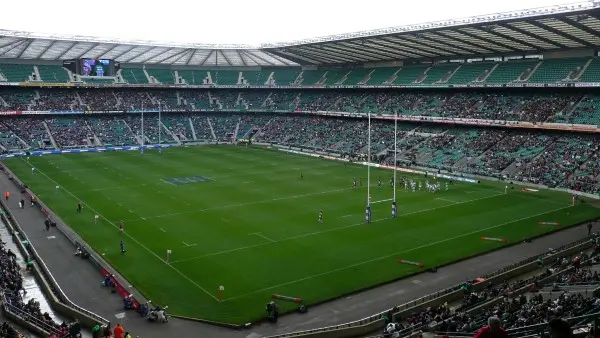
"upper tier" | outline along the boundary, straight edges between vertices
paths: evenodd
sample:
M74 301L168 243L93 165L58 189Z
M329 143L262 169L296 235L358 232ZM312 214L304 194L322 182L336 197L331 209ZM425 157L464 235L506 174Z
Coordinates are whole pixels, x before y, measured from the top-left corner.
M600 83L600 58L587 57L570 59L528 59L499 62L441 63L434 65L410 65L398 67L321 69L317 70L304 70L300 68L254 69L223 69L159 68L130 65L124 65L116 77L106 78L85 78L78 82L93 85L117 84L144 85L194 85L217 86L290 86L301 87L352 86L407 86L428 87L451 86L492 86L507 85L512 86L546 84ZM40 83L72 83L73 75L59 65L45 65L0 63L0 82L17 83L21 82Z

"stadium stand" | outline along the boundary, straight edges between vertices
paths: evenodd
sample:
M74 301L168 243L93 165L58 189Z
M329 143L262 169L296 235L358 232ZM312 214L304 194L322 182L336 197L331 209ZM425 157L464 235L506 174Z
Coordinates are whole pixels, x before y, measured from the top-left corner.
M40 76L40 80L44 82L57 83L65 83L69 82L69 77L67 72L62 66L46 65L38 65L37 68Z
M160 90L144 91L129 89L6 89L0 94L5 104L0 110L80 111L123 111L151 110L145 121L145 143L158 142L158 121L155 113L159 107L164 111L175 112L199 110L222 111L221 115L200 116L171 114L163 116L162 142L184 142L202 140L226 142L249 135L250 125L259 128L271 119L250 115L229 115L225 112L266 111L329 111L362 114L362 119L336 119L314 116L309 119L302 116L272 117L274 122L255 136L260 140L344 154L364 154L366 125L364 115L369 112L383 116L398 112L407 116L455 118L535 122L573 123L594 126L600 121L597 95L582 93L557 93L537 92L426 91L394 92L376 91L348 92L332 90L323 91L215 90ZM582 187L583 191L598 192L596 167L589 159L596 158L597 142L584 135L559 135L549 132L470 128L437 128L420 126L417 135L411 135L398 144L407 147L401 158L422 166L499 177L507 177L555 187ZM69 118L62 116L6 119L2 147L19 150L25 143L33 149L59 147L86 146L97 144L141 144L141 120L139 114L126 116ZM390 122L373 122L373 150L376 154L389 148L392 134L389 130ZM404 122L400 127L411 130ZM294 135L291 139L283 134Z
M148 77L146 76L145 71L143 68L139 67L135 67L127 68L129 67L125 67L121 70L121 74L126 82L128 83L135 84L145 84L149 83Z
M600 37L599 3L595 2L588 8L550 10L526 19L521 13L502 17L503 21L495 25L496 16L471 21L458 28L442 22L422 31L413 28L391 29L383 35L373 32L346 36L342 41L328 38L289 44L275 44L254 50L228 50L189 48L190 56L184 61L152 52L156 47L146 46L139 54L153 55L150 66L120 57L139 47L134 45L122 54L103 43L107 53L123 64L116 77L73 77L61 64L69 49L38 63L25 49L18 53L26 60L0 62L0 113L0 147L3 154L20 151L115 145L182 144L246 141L259 142L352 159L365 160L370 150L374 162L390 164L396 156L403 166L458 173L573 190L600 196L600 97L593 87L600 83L600 58L597 50ZM468 281L456 287L465 293L460 301L416 310L408 316L398 317L391 310L383 337L399 337L426 330L442 336L469 336L502 322L503 327L516 335L531 334L527 326L545 324L554 316L573 317L590 315L575 324L586 324L600 315L600 301L580 291L600 286L598 248L546 263L542 256L535 274L483 287L480 281ZM10 254L0 247L4 301L59 331L65 329L42 314L34 302L24 305L19 295L20 275ZM15 59L5 49L0 49L0 58ZM14 335L9 327L0 326L0 334ZM401 115L396 136L392 118ZM162 46L164 53L183 53ZM9 46L15 41L0 41L0 46ZM370 126L371 148L366 147ZM577 45L577 52L563 52ZM233 62L225 56L238 54Z
M33 65L29 64L18 64L0 63L0 74L2 74L5 80L9 82L22 82L29 81L33 74L34 74L34 70Z

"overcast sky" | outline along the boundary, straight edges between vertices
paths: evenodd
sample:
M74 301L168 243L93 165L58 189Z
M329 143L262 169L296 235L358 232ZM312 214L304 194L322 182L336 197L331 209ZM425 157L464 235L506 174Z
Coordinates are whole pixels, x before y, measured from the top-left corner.
M508 11L569 3L569 0L438 0L304 0L297 1L273 0L119 0L81 1L65 0L8 0L2 6L0 29L19 30L41 33L86 35L107 38L138 39L180 43L237 44L257 44L269 42L278 42L358 31Z

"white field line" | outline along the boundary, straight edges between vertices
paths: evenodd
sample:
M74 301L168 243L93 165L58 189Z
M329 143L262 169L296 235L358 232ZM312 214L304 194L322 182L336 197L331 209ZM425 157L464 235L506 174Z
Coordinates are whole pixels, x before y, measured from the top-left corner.
M248 235L255 235L260 237L268 241L273 242L277 242L263 235L262 233L258 232L256 233L252 233Z
M163 179L160 179L161 181L167 184L169 184L175 186L177 185L171 182L169 182Z
M304 197L340 192L350 190L353 188L343 188L341 189L337 189L320 192L289 196L249 202L243 203L226 205L208 208L191 210L181 212L164 214L160 215L150 216L144 216L145 219L152 219L168 217L201 212L213 210L224 209L228 208L245 206L282 200L294 199ZM132 219L131 221L136 219Z
M366 224L363 222L337 227L325 230L314 232L304 234L286 238L276 241L265 243L263 243L247 246L211 253L199 256L187 258L171 262L172 264L214 256L250 249L276 243L279 243L325 233L347 229ZM399 214L398 217L406 216L449 207L461 204L473 202L504 195L504 193L498 194L460 202L450 205L441 206L402 214ZM390 218L383 218L370 221L373 223L387 220Z
M375 201L371 201L371 205L372 204L382 203L394 200L390 198L390 199L379 200Z
M434 198L437 200L446 201L446 202L455 203L459 203L456 201L444 198Z
M222 301L228 301L244 297L253 294L292 284L337 272L385 259L402 254L433 246L465 237L478 233L507 225L546 214L562 210L571 207L571 205L564 207L521 218L519 219L488 227L483 229L479 229L474 231L438 241L426 244L420 246L390 254L372 259L346 266L324 272L292 281L272 286L257 290L244 294L228 298Z
M272 170L256 172L252 172L248 173L248 172L240 174L225 175L219 176L206 176L207 178L212 179L218 179L234 177L252 176L255 175L269 174L279 172L297 171L301 169L297 167L293 167L295 168L288 168L284 169ZM326 165L311 166L311 168L309 169L321 168L337 166L338 165L328 164L324 164Z
M156 258L192 284L205 293L213 299L218 302L220 300L179 270L170 264L132 236L129 233L125 232L123 234L128 237L142 248L147 251ZM84 206L85 206L96 215L98 215L105 220L116 229L118 230L119 226L115 223L111 221L97 211L88 204L83 200L72 193L68 190L63 188L63 190L77 200L81 201ZM36 170L40 173L46 177L50 181L57 185L58 183L43 172L39 170Z

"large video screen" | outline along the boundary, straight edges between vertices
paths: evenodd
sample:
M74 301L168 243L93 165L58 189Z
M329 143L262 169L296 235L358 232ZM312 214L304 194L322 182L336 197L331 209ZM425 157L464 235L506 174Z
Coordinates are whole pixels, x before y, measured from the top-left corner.
M106 59L82 59L81 62L80 74L84 76L96 76L100 77L105 76L111 76L110 60Z

